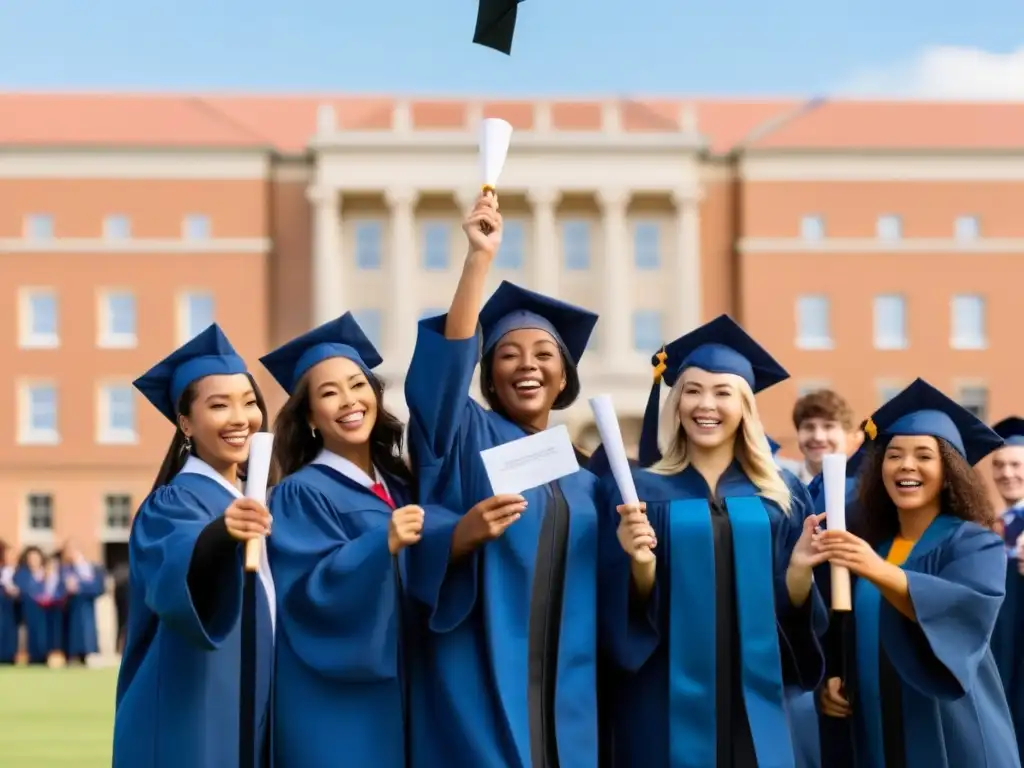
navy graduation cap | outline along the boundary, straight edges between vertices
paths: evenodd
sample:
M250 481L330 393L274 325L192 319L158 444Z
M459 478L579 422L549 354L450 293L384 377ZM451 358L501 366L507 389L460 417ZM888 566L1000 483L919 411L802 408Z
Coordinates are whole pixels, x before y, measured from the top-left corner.
M727 315L723 314L702 326L666 345L652 360L654 379L644 416L639 447L639 461L646 468L662 458L657 443L660 412L660 384L663 380L670 387L674 386L679 375L688 368L695 367L711 373L739 375L757 393L789 378L789 374L774 358Z
M230 375L247 373L248 369L244 361L237 353L226 336L217 324L213 324L151 368L148 372L134 381L135 388L173 423L177 422L177 405L185 389L195 381L210 375Z
M479 0L476 24L474 33L473 42L505 54L510 55L517 16L517 5L523 0Z
M292 394L304 374L311 368L322 361L336 357L344 357L356 363L368 376L371 370L381 364L382 358L349 311L341 316L322 325L288 342L277 349L261 357L260 361L287 393Z
M995 424L992 428L998 435L1004 439L1006 445L1024 445L1024 418L1016 416L1012 416L1004 419Z
M865 433L873 442L878 438L890 438L898 436L930 436L943 439L973 466L990 453L1003 445L1003 438L971 413L919 377L904 390L877 410L865 424Z
M542 330L550 334L573 363L578 366L599 316L587 310L520 287L504 280L480 311L479 320L483 335L483 353L487 355L508 332L527 328Z

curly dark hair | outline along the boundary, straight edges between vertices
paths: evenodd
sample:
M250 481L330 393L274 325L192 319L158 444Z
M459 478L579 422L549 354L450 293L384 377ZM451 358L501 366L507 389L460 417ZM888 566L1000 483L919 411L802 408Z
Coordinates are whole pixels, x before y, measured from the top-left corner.
M274 424L275 435L272 462L276 478L283 479L312 461L323 447L322 437L318 434L314 436L309 425L310 401L307 375L301 378L293 393L279 411ZM377 376L370 374L367 378L376 400L377 408L376 420L369 437L371 460L375 466L412 487L414 477L402 457L404 424L385 408L383 400L384 384Z
M937 438L944 480L940 496L940 511L944 513L991 528L995 521L995 514L985 488L978 474L950 444L941 438ZM874 547L896 535L899 529L897 509L885 487L882 475L882 466L888 441L881 440L870 445L858 477L859 491L859 523L856 533Z

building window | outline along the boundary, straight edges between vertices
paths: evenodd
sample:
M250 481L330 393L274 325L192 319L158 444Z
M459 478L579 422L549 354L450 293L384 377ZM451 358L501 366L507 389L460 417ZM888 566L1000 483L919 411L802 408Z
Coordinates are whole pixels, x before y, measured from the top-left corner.
M19 391L18 406L19 414L19 443L27 444L54 445L60 443L58 424L58 397L56 385L46 382L29 382L22 385Z
M830 382L822 380L806 380L798 383L797 388L797 397L799 398L817 392L831 388Z
M107 532L123 532L126 537L131 527L133 512L132 497L127 494L107 494L104 498L105 522L105 528Z
M525 255L525 223L519 219L506 219L503 223L502 242L494 261L495 268L507 270L518 270L522 268Z
M950 343L952 348L964 350L976 350L985 349L987 345L986 330L986 306L985 297L978 295L957 295L952 298L951 305L951 338Z
M26 215L24 222L24 233L25 237L31 240L48 240L54 238L54 222L52 214L36 213Z
M970 412L977 418L983 422L988 423L989 413L988 405L989 395L987 387L983 385L967 385L959 388L957 394L956 400L961 406Z
M802 217L800 226L801 238L806 241L815 242L823 240L825 236L825 227L824 218L820 215L806 215Z
M382 323L381 312L377 309L361 309L353 311L353 316L365 335L375 347L380 348L381 344Z
M113 214L106 217L104 221L104 238L108 240L124 240L131 238L131 223L129 217L119 214Z
M964 242L970 242L978 239L980 235L980 222L978 217L974 216L958 216L955 222L955 237L957 241Z
M879 295L874 298L874 345L877 350L901 350L907 348L906 307L905 297L898 295Z
M798 297L796 305L796 314L797 330L796 347L803 349L816 350L831 349L833 345L830 328L830 302L828 297L820 295L806 295Z
M563 246L566 269L575 271L588 269L590 264L590 227L589 222L580 220L565 221L562 228L563 240Z
M31 493L26 496L25 515L25 527L29 533L52 533L54 525L54 507L52 494L44 493Z
M878 407L884 405L901 393L906 386L889 382L884 382L877 385L878 399Z
M902 237L902 221L900 216L891 214L887 214L878 217L877 224L877 238L884 241L899 241Z
M215 301L213 295L207 292L188 292L181 296L179 306L179 344L184 344L199 334L215 322Z
M636 268L640 270L655 270L659 268L660 260L660 228L658 222L638 222L634 229L634 260Z
M59 346L58 320L59 322L57 293L49 289L25 288L19 293L19 344L22 348L41 349L51 349Z
M376 270L381 268L382 260L382 253L383 229L380 222L363 220L355 223L355 247L356 265L358 269L367 270Z
M99 346L105 348L133 348L137 345L136 326L136 304L134 295L127 291L111 291L100 294L100 311Z
M664 340L662 334L661 313L654 310L640 310L633 313L633 346L636 351L645 354L654 354L662 345Z
M182 230L183 238L187 240L196 241L208 240L211 236L211 223L208 215L192 213L185 216L183 220Z
M444 270L448 268L451 251L451 226L446 222L426 222L423 227L423 267L427 270Z
M441 308L427 308L420 311L419 319L422 320L440 316L446 314L448 310Z
M126 384L108 384L101 387L99 391L97 442L103 444L132 444L137 442L134 393L131 386Z

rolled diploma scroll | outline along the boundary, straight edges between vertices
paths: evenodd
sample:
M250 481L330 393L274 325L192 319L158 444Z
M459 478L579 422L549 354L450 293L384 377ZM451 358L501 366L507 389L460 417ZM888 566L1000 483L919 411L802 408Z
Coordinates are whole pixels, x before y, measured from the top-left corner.
M246 475L245 496L266 506L267 489L273 444L273 434L266 432L252 434L250 441L250 449ZM245 571L253 573L258 572L263 541L259 538L247 540L245 550Z
M828 454L823 457L822 467L826 512L826 525L829 530L846 531L845 509L846 495L846 468L847 458L845 454ZM836 611L851 611L851 597L850 575L847 568L831 564L831 608Z
M611 395L604 394L593 397L589 401L607 458L619 491L625 504L638 504L639 500L632 477ZM644 553L638 553L637 562L649 562L654 556L649 549Z

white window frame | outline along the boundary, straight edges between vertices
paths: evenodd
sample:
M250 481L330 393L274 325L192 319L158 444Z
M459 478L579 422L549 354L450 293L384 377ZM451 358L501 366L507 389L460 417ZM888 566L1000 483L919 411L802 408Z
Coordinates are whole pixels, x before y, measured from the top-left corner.
M909 313L906 295L897 293L876 294L872 299L873 345L876 350L893 351L906 350L909 346L908 319ZM902 325L900 337L883 334L879 317L880 299L899 299L899 305L902 311Z
M800 236L803 241L808 242L823 242L826 238L825 220L823 215L819 214L807 214L801 217L800 228Z
M665 331L664 320L665 320L664 313L659 310L651 309L641 309L633 311L632 322L632 348L634 353L645 355L652 355L657 352L661 345L665 343L664 336ZM655 319L657 326L657 334L658 338L653 340L653 343L648 346L651 348L643 348L638 342L638 331L640 327L640 323L638 322L641 317Z
M968 409L980 407L981 413L976 415L984 422L988 422L990 415L992 394L987 382L979 379L965 379L954 382L955 401L963 407ZM969 392L972 397L965 397ZM980 397L973 396L980 393Z
M800 380L797 383L797 397L799 398L815 392L832 388L831 382L826 380L814 379Z
M55 539L56 517L56 496L52 491L30 490L23 495L21 501L21 512L19 524L20 532L20 538L22 546L37 546L45 548L51 545ZM50 511L50 528L36 528L31 526L31 501L32 497L44 497L49 499Z
M60 444L60 392L56 381L48 379L25 379L18 382L17 391L18 443L22 445L43 445L54 446ZM51 429L37 429L32 423L32 391L43 387L53 388L54 392L55 427Z
M53 214L42 212L33 212L25 215L23 219L23 238L30 241L41 242L53 240L55 236L55 222ZM47 231L40 233L36 232L36 224L44 224Z
M177 333L179 345L185 344L209 326L198 329L195 334L191 333L191 305L190 298L195 297L209 297L213 304L213 317L211 322L216 322L217 301L215 293L211 291L197 288L184 290L179 293L177 303Z
M642 219L634 222L632 235L633 255L634 268L639 271L646 272L660 270L663 259L663 231L662 222L656 219ZM652 232L654 237L653 246L653 251L644 249L641 235L646 230Z
M379 270L383 267L385 256L385 247L386 239L384 222L378 218L359 218L352 222L353 252L354 261L356 269L362 271L374 271ZM376 232L376 238L374 258L372 264L364 264L361 260L362 254L360 248L361 241L360 232L371 228Z
M906 388L907 384L895 379L880 379L875 382L876 401L878 408L899 394Z
M181 236L183 240L195 242L205 242L213 239L212 230L212 223L209 215L195 212L185 214L182 220ZM192 231L193 224L200 224L205 231L202 233L197 234Z
M957 350L985 350L988 346L988 308L986 298L983 294L957 294L950 298L950 348ZM977 302L980 307L981 314L980 323L980 336L970 336L961 332L958 328L958 317L957 308L960 300L971 300Z
M420 269L429 272L442 272L447 270L451 267L453 250L453 227L451 221L441 218L427 218L420 223L420 238L421 248ZM431 240L430 236L432 232L444 233L444 239L443 264L437 265L431 261L431 256L437 255L430 250Z
M128 541L135 509L134 499L130 493L122 492L108 492L103 495L101 500L102 512L102 522L100 538L103 543L123 543ZM110 512L112 508L110 503L112 499L128 499L128 516L127 525L112 527L110 523Z
M981 222L979 216L970 214L965 214L956 217L954 224L954 237L958 242L965 243L975 242L981 238ZM969 227L972 231L963 231Z
M352 311L353 316L369 340L375 347L380 348L383 344L383 338L385 334L384 324L385 324L384 314L379 307L364 307ZM370 327L372 323L366 322L368 312L374 317L374 321L377 327L375 328Z
M137 420L137 412L134 391L130 382L122 381L109 380L100 382L97 391L96 427L96 443L103 445L132 445L138 443ZM116 428L112 423L112 416L113 410L112 401L115 390L122 390L129 395L132 409L132 425L130 429Z
M794 309L796 322L796 336L795 345L798 349L807 350L830 350L834 348L834 342L831 331L832 331L831 302L830 297L824 294L802 294L797 297ZM815 306L824 306L825 316L825 335L805 335L804 320L804 314L802 310L807 306L803 303L811 301L815 302Z
M876 235L877 239L883 242L891 243L900 242L903 238L903 234L904 230L902 217L897 214L888 213L879 215L876 222ZM885 230L891 226L892 231L886 232Z
M512 271L521 270L526 259L528 229L526 220L520 217L505 219L502 245L497 254L494 261L494 267L501 270ZM518 237L509 239L508 235L513 229L518 233Z
M55 290L45 287L26 287L19 288L18 303L19 347L23 349L56 349L60 347L60 306L58 294ZM47 298L53 299L55 317L54 319L55 331L51 333L35 333L33 327L34 323L33 298Z
M137 347L138 302L132 290L111 288L102 290L98 298L98 333L97 346L106 349L128 349ZM113 321L112 300L125 297L131 298L133 305L132 325L135 330L129 333L115 331L113 327Z
M571 272L579 272L591 269L594 255L594 243L593 222L586 218L567 218L561 222L560 232L562 244L562 254L563 270ZM579 232L583 240L583 247L581 251L585 256L585 264L579 266L571 259L572 255L577 255L576 244L571 236L575 232ZM615 254L614 257L620 257L620 254Z
M107 241L123 241L132 239L132 222L130 217L125 214L118 214L105 215L103 226L103 239ZM115 231L118 227L117 225L123 225L123 231L119 232Z

